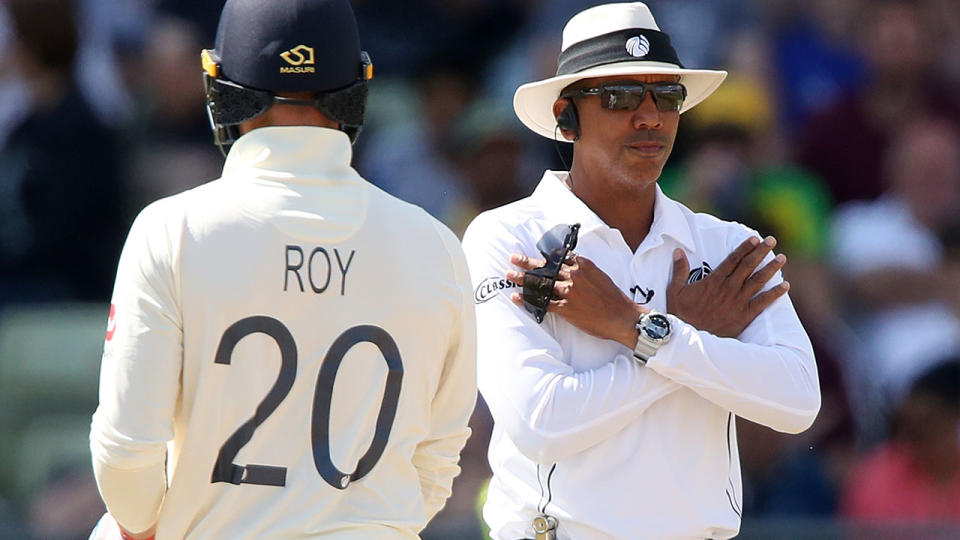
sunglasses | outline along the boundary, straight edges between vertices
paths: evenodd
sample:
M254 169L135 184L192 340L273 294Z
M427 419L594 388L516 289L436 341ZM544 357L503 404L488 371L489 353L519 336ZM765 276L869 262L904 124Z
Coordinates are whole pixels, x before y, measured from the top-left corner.
M680 110L687 95L686 87L680 83L672 82L638 83L623 83L605 84L598 87L570 90L561 93L560 98L569 98L596 95L600 96L600 102L603 109L635 111L643 102L648 92L652 95L657 110L661 112L671 112Z
M576 248L580 223L570 225L558 225L544 234L537 244L537 248L546 260L545 265L536 269L525 272L522 296L526 310L534 315L537 322L541 323L545 317L550 300L554 298L553 289L559 272L569 253Z

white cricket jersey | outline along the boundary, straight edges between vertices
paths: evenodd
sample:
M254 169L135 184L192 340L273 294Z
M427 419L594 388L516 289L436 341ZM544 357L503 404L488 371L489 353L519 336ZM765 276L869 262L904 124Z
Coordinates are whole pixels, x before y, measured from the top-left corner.
M560 224L581 223L577 253L594 261L624 292L646 307L666 313L666 291L672 269L674 248L682 247L692 265L691 280L706 274L755 231L693 211L657 192L652 229L634 253L617 230L609 227L565 186L566 173L547 172L532 196L479 215L465 232L464 245L474 282L478 324L478 384L495 420L488 458L494 473L483 514L496 540L534 538L531 520L542 511L559 519L558 538L569 540L655 540L729 538L738 533L741 516L741 482L734 416L739 416L784 432L798 433L811 425L821 405L817 373L810 343L789 299L784 295L754 320L738 339L720 338L678 321L667 344L643 367L622 344L589 336L550 312L539 326L531 314L509 301L509 293L521 291L504 279L512 252L541 257L535 246L544 232ZM783 281L779 273L766 287Z
M313 127L270 127L253 130L235 142L228 156L222 178L146 207L132 226L119 266L101 372L100 404L92 423L91 448L98 484L108 508L123 527L136 532L158 523L157 539L259 538L413 539L448 499L476 397L474 305L466 262L455 235L421 209L390 196L363 180L350 166L351 144L343 132Z

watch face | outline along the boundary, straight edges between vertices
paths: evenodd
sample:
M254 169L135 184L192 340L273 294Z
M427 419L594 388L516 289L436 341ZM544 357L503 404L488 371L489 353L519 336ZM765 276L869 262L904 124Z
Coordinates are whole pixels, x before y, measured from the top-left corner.
M654 339L662 339L668 335L670 331L670 327L669 322L665 316L657 314L650 316L644 329L648 336Z

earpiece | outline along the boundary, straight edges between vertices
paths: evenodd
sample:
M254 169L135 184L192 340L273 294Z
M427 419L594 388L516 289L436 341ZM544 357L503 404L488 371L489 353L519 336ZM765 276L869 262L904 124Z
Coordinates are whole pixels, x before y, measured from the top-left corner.
M578 112L573 101L569 101L568 105L563 109L557 117L557 124L560 129L566 131L572 131L574 134L574 142L578 140L580 136Z

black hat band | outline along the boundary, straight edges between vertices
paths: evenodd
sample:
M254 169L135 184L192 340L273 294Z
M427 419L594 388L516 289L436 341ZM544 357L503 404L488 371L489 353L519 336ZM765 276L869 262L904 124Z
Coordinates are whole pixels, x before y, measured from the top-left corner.
M588 39L572 45L560 54L558 65L557 76L577 73L593 67L614 63L634 61L650 61L674 64L683 68L667 34L652 29L636 28L616 31Z

